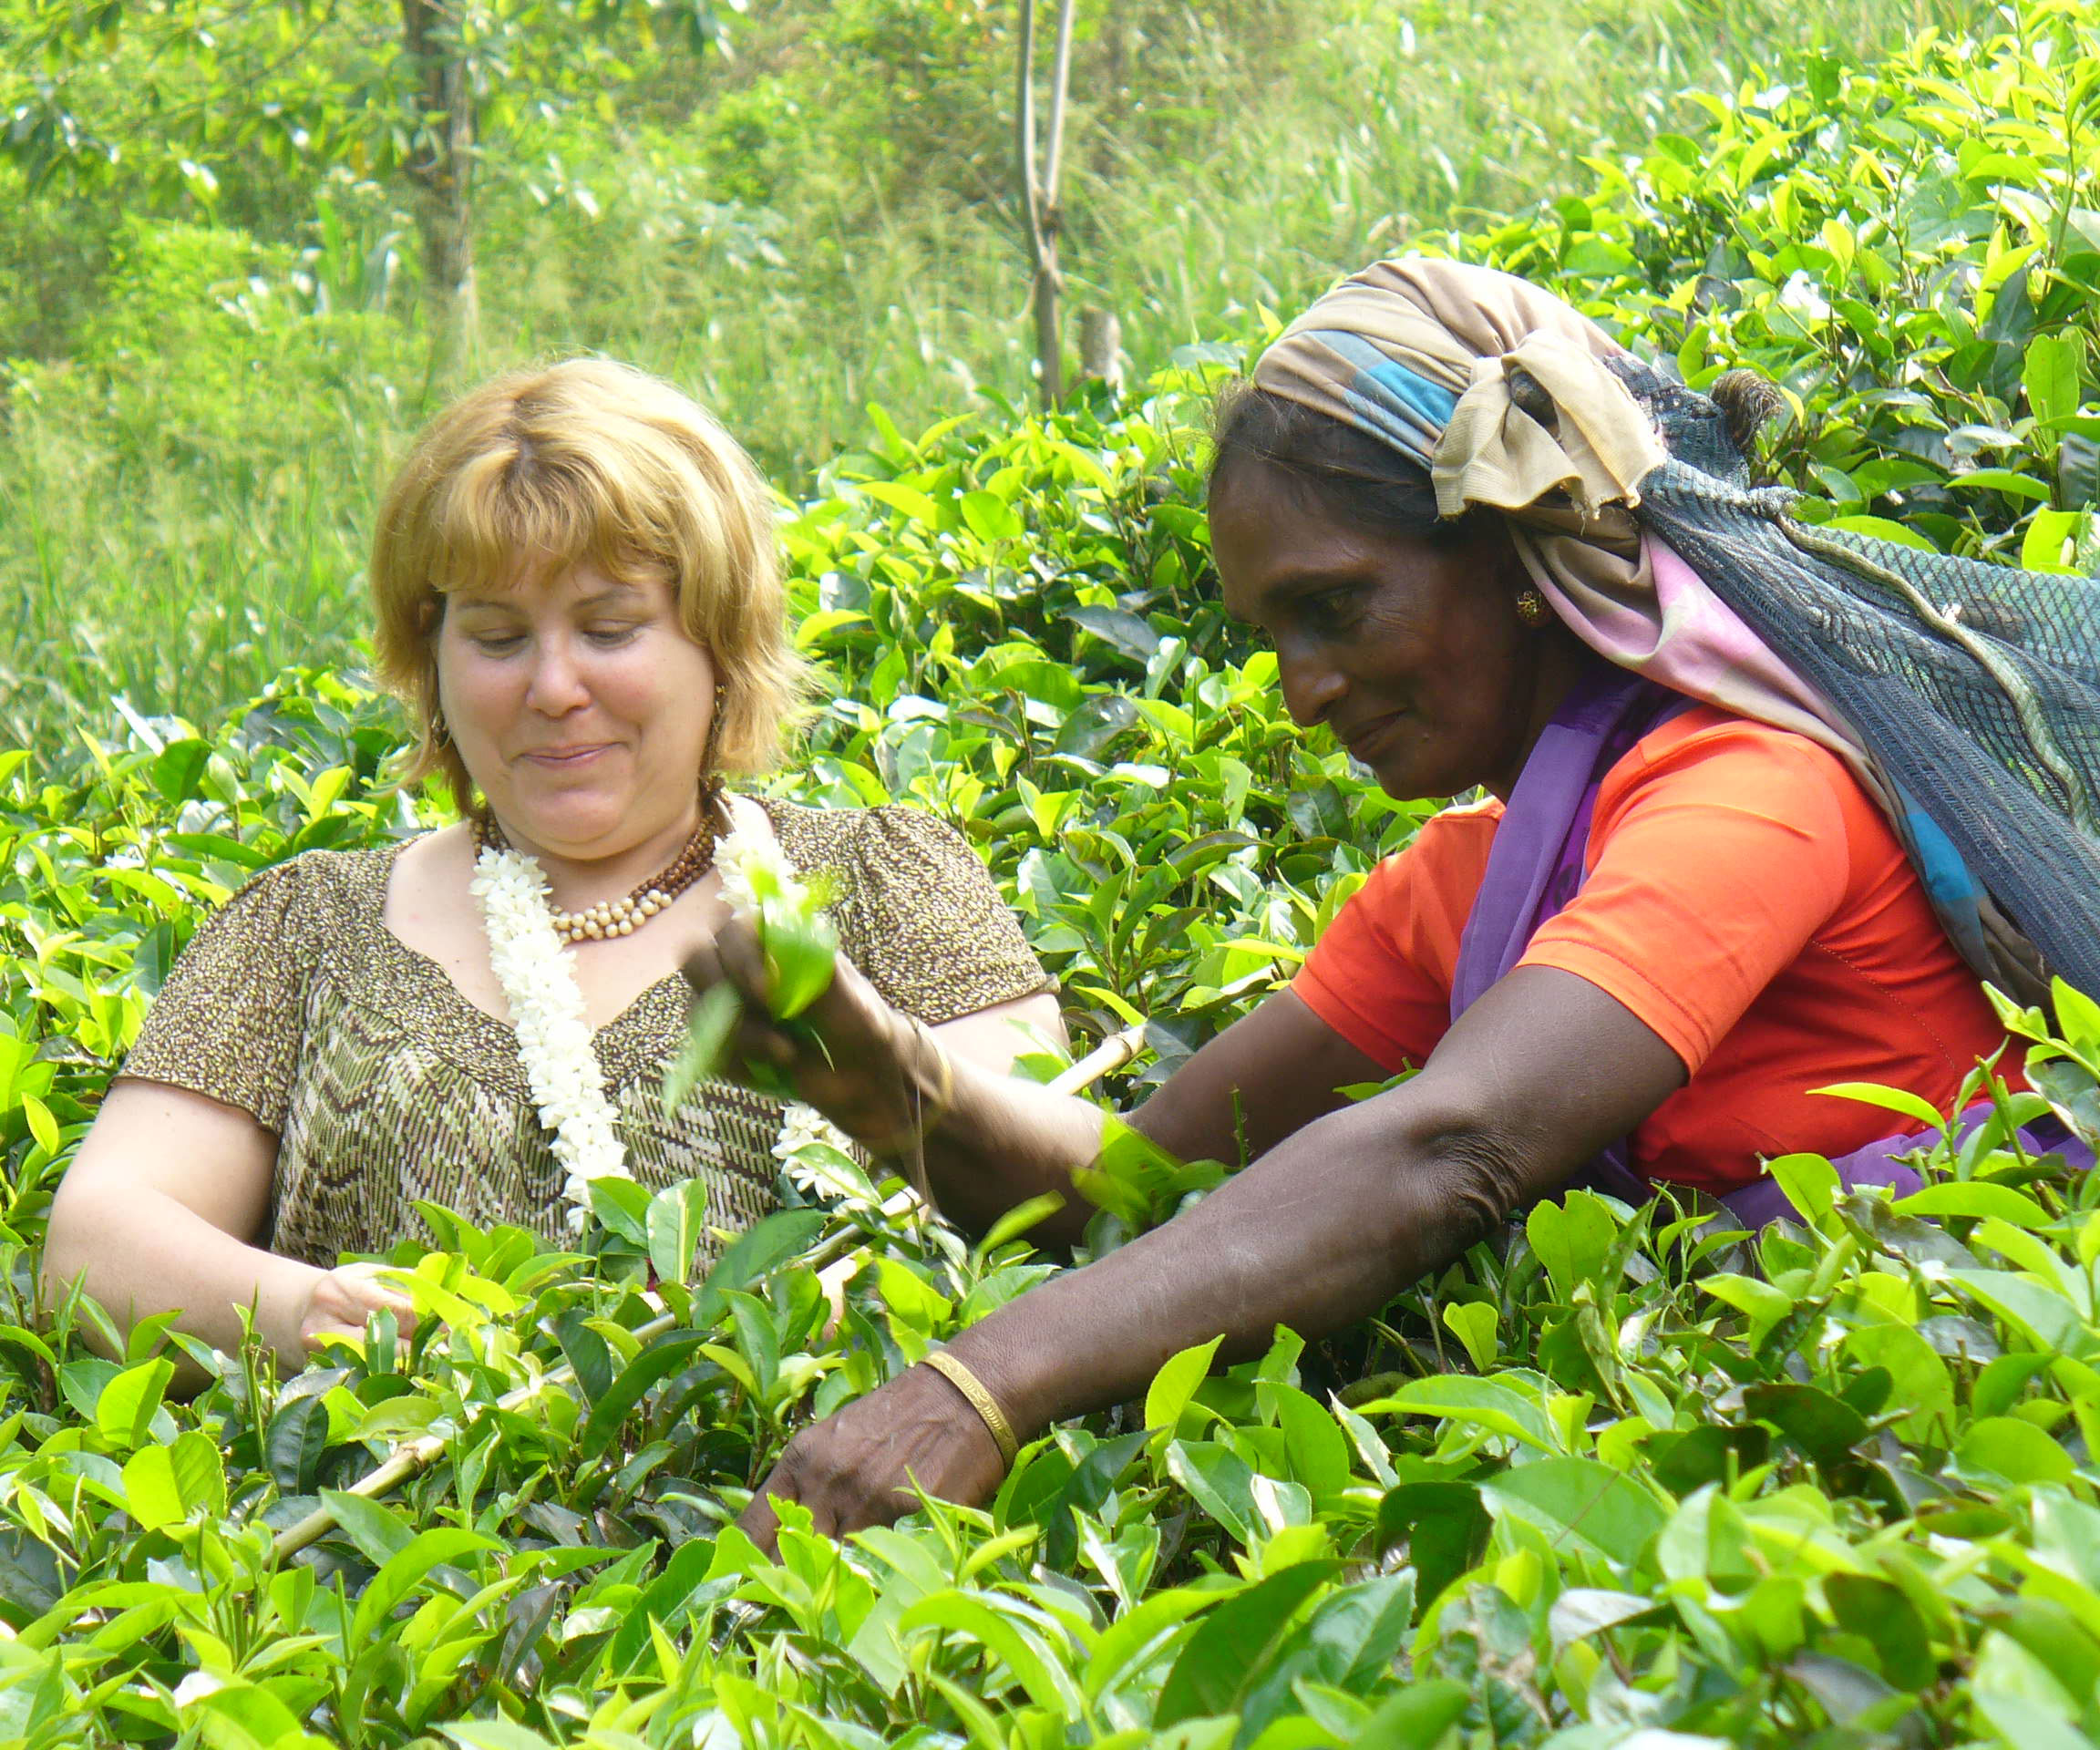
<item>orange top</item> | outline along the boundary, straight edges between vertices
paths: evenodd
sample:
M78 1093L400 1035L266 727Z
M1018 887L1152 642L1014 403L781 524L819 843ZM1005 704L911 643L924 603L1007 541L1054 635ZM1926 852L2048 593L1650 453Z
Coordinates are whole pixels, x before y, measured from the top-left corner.
M1946 1109L1970 1070L2005 1041L1978 983L1950 945L1892 828L1838 757L1800 736L1701 705L1652 730L1611 769L1600 788L1580 893L1535 933L1518 964L1558 967L1584 978L1621 1003L1678 1053L1690 1078L1633 1133L1631 1163L1642 1175L1721 1193L1757 1178L1760 1158L1804 1150L1837 1157L1913 1127L1886 1110L1808 1091L1840 1081L1869 1081L1908 1090ZM1449 993L1462 932L1483 876L1502 804L1449 809L1427 821L1409 849L1382 863L1340 911L1292 983L1293 991L1343 1037L1392 1071L1425 1061L1447 1029Z

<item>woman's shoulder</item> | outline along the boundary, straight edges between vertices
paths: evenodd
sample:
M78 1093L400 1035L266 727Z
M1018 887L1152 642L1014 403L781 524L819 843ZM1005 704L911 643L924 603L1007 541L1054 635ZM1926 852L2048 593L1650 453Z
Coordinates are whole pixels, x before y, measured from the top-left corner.
M1761 761L1838 774L1848 770L1840 756L1807 734L1705 703L1695 703L1645 735L1636 745L1630 763L1641 769L1652 770L1686 766L1704 760L1724 758L1734 762Z
M981 856L955 828L918 809L897 805L833 809L767 800L764 805L788 860L805 873L829 872L839 884L834 911L846 952L888 999L931 1025L1053 988Z
M387 881L402 843L351 850L311 849L258 870L231 895L217 915L229 921L287 921L295 916L315 920L354 916L383 910Z
M827 808L764 798L761 802L785 853L798 870L832 869L844 880L886 885L901 878L914 882L962 871L984 880L983 861L955 827L917 808L896 803L860 808Z
M1820 814L1833 808L1848 817L1860 810L1879 812L1854 771L1840 754L1807 733L1698 703L1650 732L1607 776L1599 797L1600 814L1611 814L1640 796L1668 790L1683 799L1710 795L1714 800L1784 805L1790 799Z
M1636 818L1684 842L1689 853L1706 854L1706 837L1716 819L1754 817L1779 834L1775 845L1797 863L1804 858L1825 866L1831 880L1841 883L1862 854L1876 861L1894 841L1882 811L1846 759L1807 734L1701 704L1651 732L1606 777L1597 798L1595 843Z
M357 981L361 934L382 908L393 848L355 851L312 850L259 870L201 924L160 986L122 1071L126 1076L191 1089L252 1113L268 1128L282 1131L301 1043L304 1004L317 969L329 966L345 983Z
M399 846L345 851L314 849L256 871L211 912L201 919L160 995L164 1004L173 990L196 985L221 999L230 989L252 983L283 989L302 985L313 968L365 960L361 946L382 923L389 873Z

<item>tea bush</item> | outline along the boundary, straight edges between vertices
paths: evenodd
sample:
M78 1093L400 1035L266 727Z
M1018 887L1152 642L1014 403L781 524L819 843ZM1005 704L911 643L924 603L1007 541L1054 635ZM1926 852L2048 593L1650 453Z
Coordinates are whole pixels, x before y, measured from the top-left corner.
M2063 991L2056 1017L2007 1016L2035 1046L2036 1085L1963 1142L1932 1141L1920 1193L1838 1195L1827 1161L1774 1163L1798 1218L1754 1238L1664 1201L1634 1210L1583 1191L1538 1207L1360 1332L1212 1375L1201 1350L1170 1361L1143 1399L1039 1440L985 1510L940 1505L838 1547L789 1523L769 1560L730 1526L790 1428L881 1381L1053 1268L1013 1231L977 1246L894 1211L850 1160L804 1142L783 1162L785 1208L691 1278L705 1210L688 1189L619 1199L571 1252L427 1209L428 1239L396 1249L420 1319L281 1381L255 1353L214 1356L150 1322L123 1343L88 1302L39 1305L33 1266L49 1191L167 966L200 915L253 870L308 848L382 843L445 808L385 787L400 726L354 674L304 669L210 726L142 715L68 752L0 753L0 1737L26 1744L971 1746L1701 1745L2100 1744L2100 1184L2022 1153L2012 1131L2047 1105L2100 1141L2100 1007ZM973 837L1063 988L1082 1038L1143 1020L1156 1057L1111 1090L1121 1099L1287 973L1357 880L1418 823L1282 713L1272 662L1225 622L1208 586L1197 431L1216 353L1192 352L1132 399L907 438L886 422L827 471L785 527L801 631L829 695L787 789L818 802L917 801ZM1716 108L1710 129L1598 168L1597 197L1440 242L1544 277L1699 380L1749 361L1794 396L1766 469L1820 496L1804 514L1892 520L1949 549L2076 566L2091 503L2087 285L2100 263L2085 148L2095 60L2085 7L2038 4L1986 50L1930 42L1875 74L1829 62ZM1216 1179L1133 1158L1107 1163L1102 1249ZM386 1499L350 1492L401 1441L430 1457ZM820 1259L852 1271L836 1330L814 1275ZM169 1397L178 1354L207 1376L190 1402Z
M123 1343L85 1302L38 1308L30 1270L46 1191L155 983L195 915L258 865L306 848L376 842L410 826L415 805L376 786L396 730L357 685L305 672L205 737L151 722L65 783L9 755L1 778L5 1303L0 1310L0 1723L24 1744L389 1745L1323 1745L2086 1742L2100 1659L2100 1523L2091 1444L2100 1429L2100 1184L2020 1155L2009 1135L2043 1099L2003 1096L2001 1122L1933 1156L1923 1192L1838 1198L1828 1164L1805 1156L1775 1164L1801 1216L1752 1241L1662 1202L1638 1210L1574 1192L1396 1302L1364 1339L1310 1351L1283 1333L1264 1360L1210 1379L1199 1350L1166 1366L1144 1400L1039 1441L985 1511L941 1506L839 1548L790 1525L770 1561L727 1525L793 1425L873 1385L1047 1269L1011 1235L977 1248L893 1213L849 1160L810 1143L786 1164L790 1200L695 1283L685 1268L704 1214L685 1187L623 1204L573 1253L427 1209L430 1243L396 1248L420 1323L280 1382L255 1353L216 1356L149 1322ZM1118 989L1199 1021L1250 971L1262 983L1363 856L1271 787L1287 761L1300 795L1364 798L1277 724L1260 659L1150 664L1079 619L1061 635L1101 643L1132 684L1065 703L1072 670L1011 623L973 659L935 635L903 664L880 728L839 712L801 785L969 798L1009 889L1079 998L1119 1017ZM2100 1009L2065 993L2050 1094L2084 1135L2100 1138ZM437 1456L389 1501L348 1493L394 1443L418 1438ZM1090 699L1150 705L1089 755L1055 749ZM1247 770L1236 818L1165 777L1209 757ZM1138 1223L1186 1188L1112 1160L1113 1205ZM848 1259L849 1305L834 1333L810 1261ZM324 1504L339 1527L285 1560L273 1539ZM946 663L970 716L907 688ZM942 629L1001 602L992 579L935 616ZM193 1402L168 1397L177 1353L207 1374ZM1149 951L1184 882L1209 890Z
M1548 282L1629 341L1673 362L1697 388L1740 365L1759 369L1786 390L1791 411L1768 461L1776 478L1810 494L1801 514L1973 556L2016 556L2029 566L2084 571L2091 507L2100 490L2100 424L2090 410L2095 296L2100 295L2100 183L2084 141L2100 118L2094 8L2073 0L2037 0L2001 10L2005 33L1982 45L1929 33L1885 67L1860 69L1830 54L1807 61L1787 80L1744 89L1697 131L1659 134L1643 155L1590 161L1601 178L1592 194L1506 224L1439 241L1454 252Z

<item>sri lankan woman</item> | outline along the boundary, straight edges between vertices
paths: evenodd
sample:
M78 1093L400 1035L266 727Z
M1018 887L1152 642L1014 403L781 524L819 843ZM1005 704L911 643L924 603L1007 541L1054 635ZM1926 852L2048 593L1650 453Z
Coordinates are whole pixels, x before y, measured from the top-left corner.
M746 1517L766 1534L777 1496L807 1504L819 1529L847 1529L907 1508L906 1477L938 1495L983 1499L1022 1438L1139 1392L1168 1355L1219 1337L1227 1358L1258 1351L1281 1325L1312 1336L1366 1317L1528 1202L1586 1180L1631 1198L1668 1183L1721 1196L1756 1222L1778 1201L1761 1162L1796 1150L1830 1156L1848 1184L1913 1185L1888 1113L1813 1092L1845 1080L1898 1085L1943 1109L2005 1039L1980 981L2034 995L2044 972L2100 990L2100 602L2089 586L1815 531L1747 481L1748 395L1710 400L1670 383L1559 300L1511 277L1443 262L1402 260L1355 274L1296 321L1220 412L1210 492L1214 553L1225 603L1275 647L1283 697L1301 725L1326 725L1396 797L1485 796L1436 818L1346 904L1294 982L1188 1061L1129 1121L1177 1155L1236 1159L1243 1130L1252 1162L1194 1208L1101 1260L1051 1279L792 1443ZM1071 1173L1098 1148L1096 1111L974 1073L890 1023L863 982L841 979L818 1016L835 1056L919 1101L927 1161L973 1189L963 1220L1048 1189L1065 1194L1065 1235L1084 1218ZM697 983L732 978L763 1012L764 977L734 932L692 968ZM1354 1106L1336 1090L1406 1067L1413 1078ZM2076 1148L2061 1127L2037 1124L2023 1147Z

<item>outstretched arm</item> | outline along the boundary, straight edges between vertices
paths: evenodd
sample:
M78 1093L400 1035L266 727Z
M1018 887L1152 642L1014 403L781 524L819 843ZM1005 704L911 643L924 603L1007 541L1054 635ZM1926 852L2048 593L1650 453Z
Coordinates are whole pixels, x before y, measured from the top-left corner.
M1019 1436L1137 1395L1168 1355L1221 1335L1228 1360L1259 1352L1281 1324L1314 1337L1374 1313L1413 1281L1448 1261L1526 1200L1549 1193L1598 1150L1631 1130L1683 1080L1684 1067L1670 1046L1622 1005L1580 977L1550 968L1524 968L1501 982L1457 1023L1419 1076L1384 1095L1314 1119L1188 1212L1094 1264L1051 1280L959 1335L949 1347L994 1395ZM776 1529L768 1497L782 1496L808 1505L818 1529L836 1533L890 1519L912 1506L907 1477L936 1495L976 1501L995 1488L1002 1467L984 1426L953 1385L922 1365L796 1437L746 1517L746 1528L764 1539Z
M982 1232L1014 1205L1046 1190L1064 1196L1066 1207L1035 1232L1039 1243L1065 1246L1079 1238L1093 1210L1073 1189L1072 1172L1094 1160L1101 1148L1103 1114L1090 1104L1013 1077L1012 1014L1055 1020L1049 998L1034 998L940 1027L925 1028L898 1013L841 957L831 986L804 1015L807 1030L792 1035L770 1021L763 955L748 924L732 923L686 962L686 977L701 991L726 980L746 999L736 1045L746 1061L768 1063L787 1072L802 1096L858 1140L919 1176L944 1215L969 1232ZM1385 1078L1383 1068L1328 1027L1298 997L1281 992L1208 1045L1129 1117L1132 1125L1179 1158L1241 1162L1343 1103L1339 1087Z

